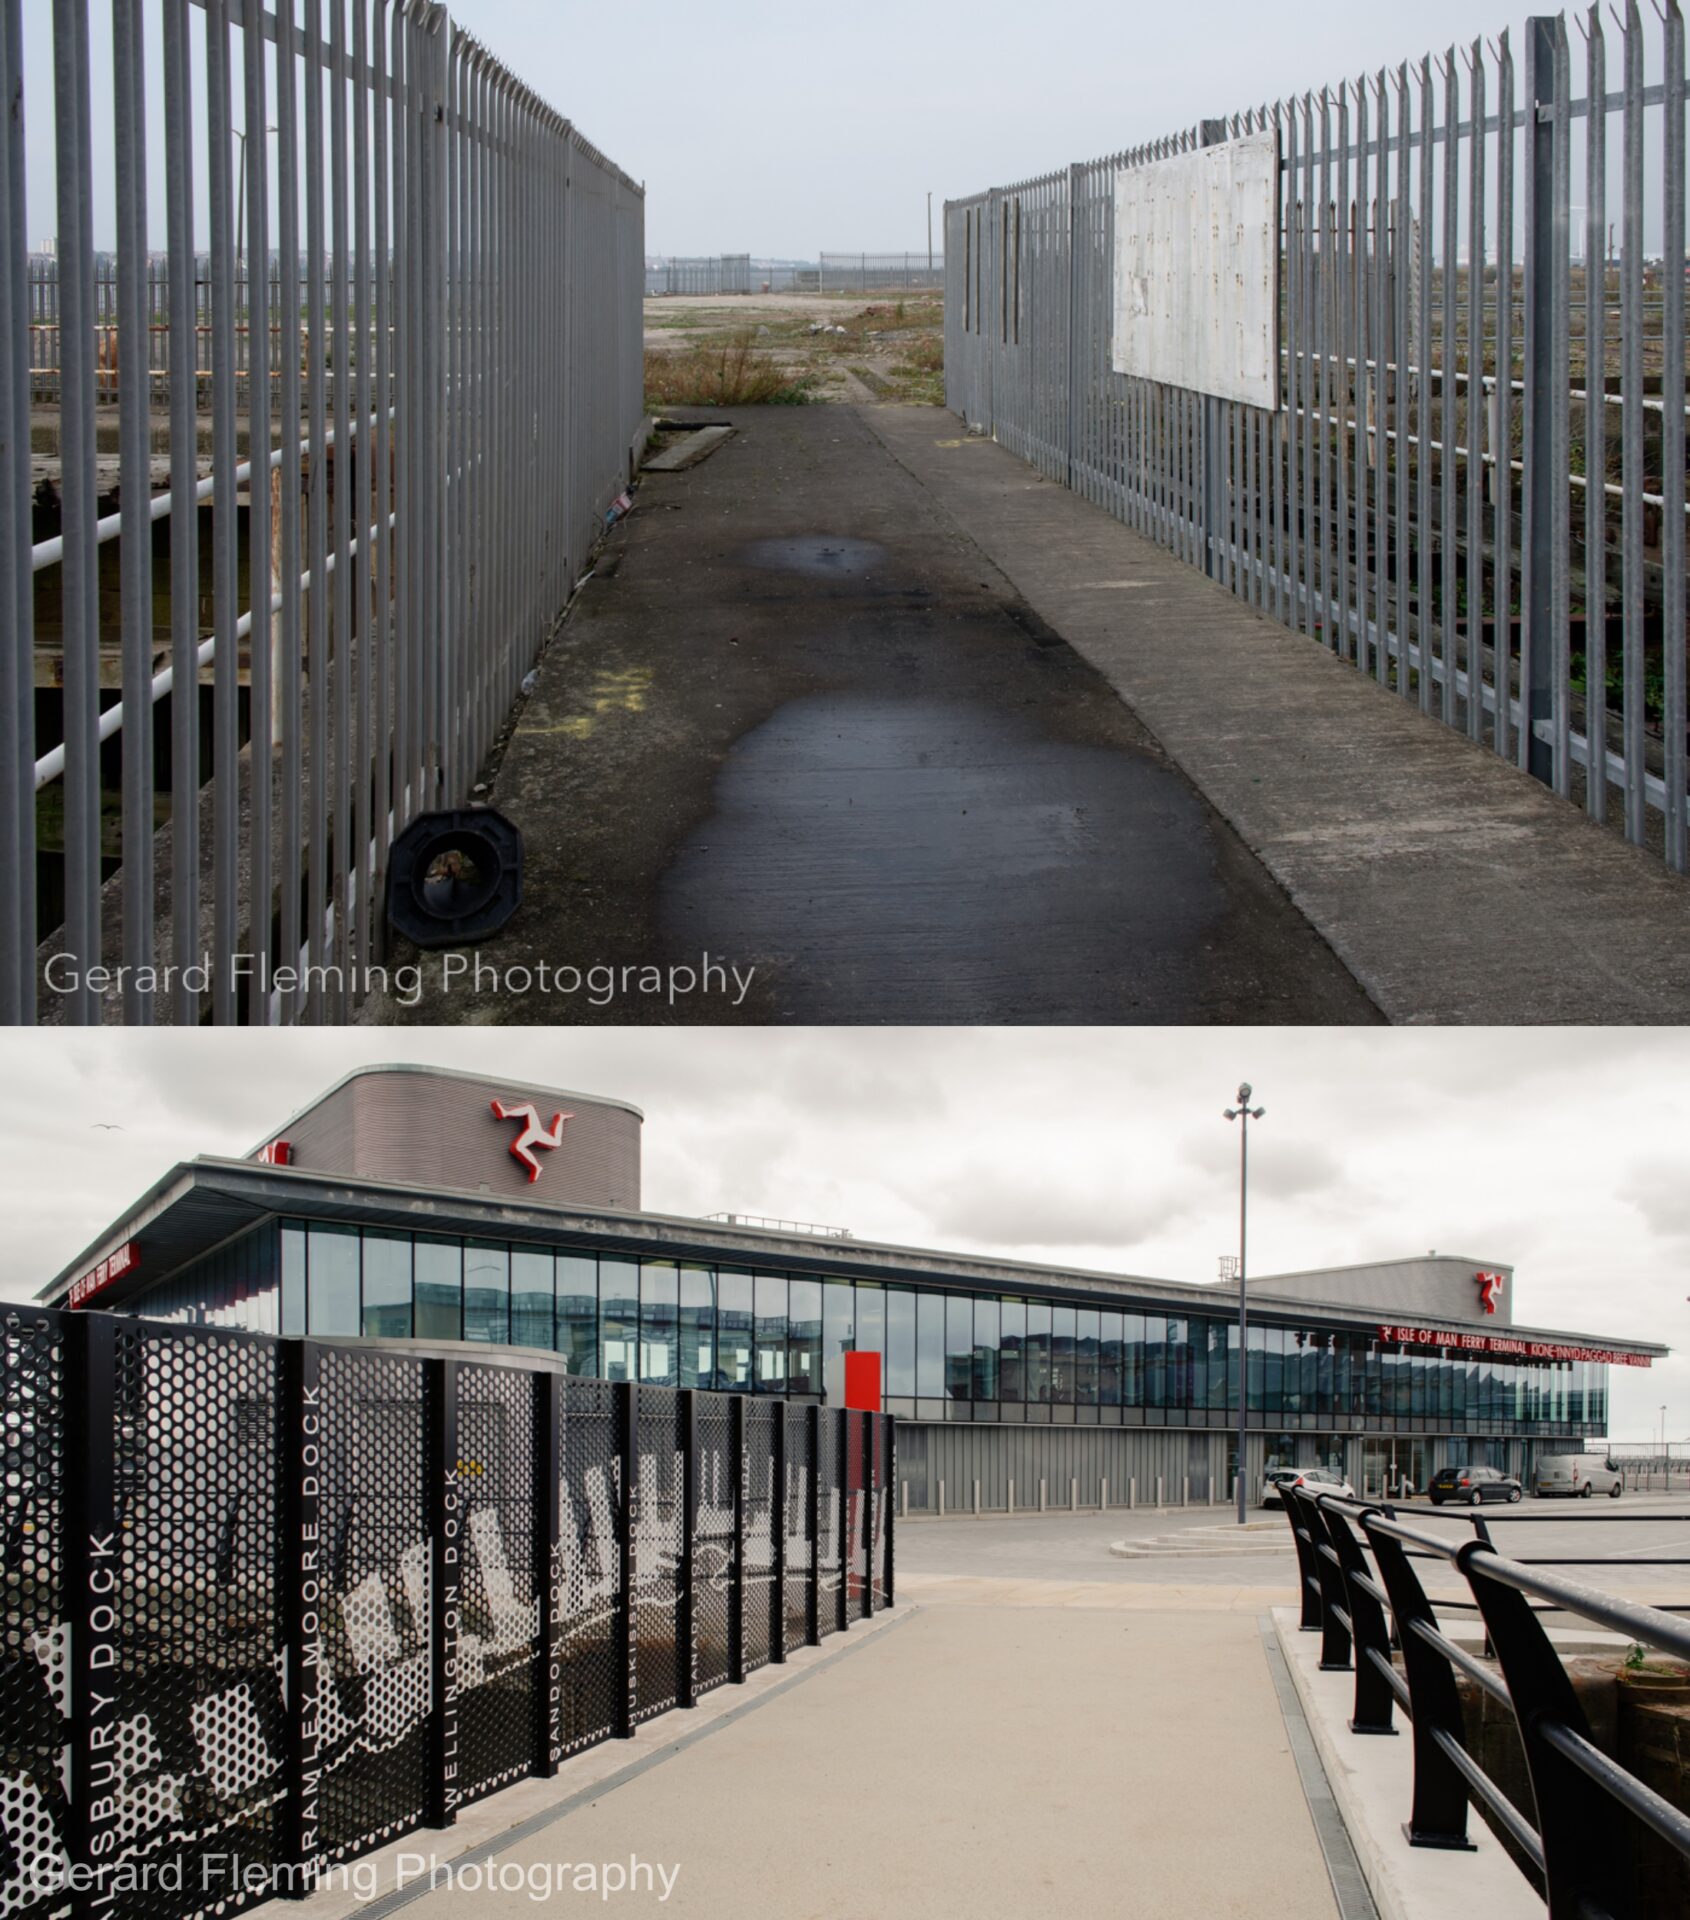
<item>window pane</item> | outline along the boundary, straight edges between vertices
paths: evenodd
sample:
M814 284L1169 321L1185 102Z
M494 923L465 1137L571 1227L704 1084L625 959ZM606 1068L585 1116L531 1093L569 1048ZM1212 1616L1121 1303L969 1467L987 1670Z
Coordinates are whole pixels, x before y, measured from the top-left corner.
M682 1267L680 1278L680 1353L679 1384L684 1388L713 1388L715 1376L715 1283L713 1269L696 1266Z
M1184 1318L1170 1316L1168 1323L1167 1371L1167 1406L1177 1408L1188 1408L1192 1402L1189 1324Z
M679 1324L679 1270L672 1262L647 1262L641 1268L640 1379L654 1385L673 1387L677 1384Z
M407 1338L412 1332L411 1243L409 1237L368 1234L363 1237L362 1270L362 1331L367 1338Z
M915 1294L907 1289L889 1288L886 1292L887 1329L886 1344L886 1367L887 1393L912 1398L916 1390L916 1370L915 1357L916 1329Z
M882 1354L882 1370L884 1374L885 1326L885 1289L859 1282L855 1286L856 1308L855 1346L857 1351Z
M462 1330L462 1281L463 1259L461 1242L417 1238L414 1249L415 1299L415 1330L417 1338L458 1340Z
M603 1377L613 1381L631 1381L636 1379L639 1301L639 1267L631 1261L604 1259L599 1262L600 1330L600 1360Z
M918 1312L917 1327L917 1393L923 1397L939 1398L944 1393L944 1301L941 1295L923 1292L917 1295Z
M1025 1385L1025 1347L1026 1307L1023 1301L1004 1300L1001 1307L1000 1396L1005 1402L1019 1403L1023 1400Z
M1066 1306L1056 1306L1052 1314L1051 1370L1051 1400L1060 1404L1073 1404L1075 1396L1075 1349L1076 1309Z
M821 1391L822 1290L820 1281L795 1277L790 1280L788 1314L789 1392L819 1395Z
M973 1398L978 1401L997 1401L999 1397L999 1376L1000 1302L995 1298L976 1298L973 1313Z
M1100 1351L1100 1405L1119 1406L1122 1402L1123 1320L1122 1313L1105 1311L1101 1316Z
M1050 1366L1052 1311L1048 1304L1029 1302L1027 1308L1027 1334L1025 1352L1026 1396L1029 1403L1048 1404L1051 1398Z
M786 1390L787 1330L787 1281L784 1275L757 1275L755 1283L756 1324L756 1364L755 1385L757 1391L784 1394Z
M1077 1404L1089 1406L1099 1404L1099 1367L1100 1315L1098 1309L1079 1310L1076 1317L1075 1352L1075 1395Z
M1260 1414L1263 1410L1265 1381L1265 1349L1264 1330L1259 1323L1251 1323L1247 1328L1246 1374L1247 1411Z
M306 1327L306 1240L303 1228L290 1224L284 1224L281 1231L282 1282L281 1330L284 1335L303 1335Z
M966 1402L971 1398L973 1347L973 1302L970 1296L951 1296L946 1301L945 1395L949 1399Z
M1228 1354L1227 1322L1212 1320L1206 1323L1208 1347L1208 1389L1207 1404L1211 1410L1225 1412L1229 1407Z
M1130 1407L1142 1407L1145 1403L1145 1315L1128 1312L1124 1316L1123 1404Z
M466 1245L464 1267L464 1337L468 1342L509 1343L509 1254L507 1249L472 1242Z
M855 1339L855 1307L852 1285L848 1282L829 1280L823 1286L823 1381L827 1376L827 1363L842 1353L853 1350Z
M598 1372L598 1337L597 1261L593 1258L560 1253L556 1259L557 1310L556 1349L566 1356L570 1376L591 1377Z
M359 1239L355 1229L313 1227L309 1230L307 1258L308 1329L312 1335L356 1336L360 1329Z
M511 1272L512 1293L511 1336L513 1344L551 1350L554 1338L553 1305L553 1257L550 1251L539 1252L531 1249L513 1249Z
M717 1386L719 1390L750 1390L752 1377L753 1331L753 1281L749 1274L725 1271L718 1274Z
M1145 1405L1150 1408L1163 1408L1166 1404L1166 1387L1167 1383L1166 1352L1167 1319L1165 1315L1152 1314L1145 1316Z

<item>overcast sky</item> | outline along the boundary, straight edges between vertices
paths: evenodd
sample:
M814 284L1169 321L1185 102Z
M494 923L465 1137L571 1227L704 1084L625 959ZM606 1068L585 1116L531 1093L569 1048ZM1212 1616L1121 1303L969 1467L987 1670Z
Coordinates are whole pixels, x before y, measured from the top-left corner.
M1257 1274L1437 1250L1516 1267L1515 1315L1524 1324L1690 1345L1690 1033L1454 1031L691 1031L659 1031L222 1034L22 1033L0 1040L0 1136L5 1154L9 1251L3 1293L31 1295L175 1162L201 1152L242 1155L354 1063L386 1059L420 1061L630 1099L645 1109L644 1198L647 1208L691 1216L724 1209L843 1226L862 1237L1201 1282L1216 1278L1218 1256L1236 1248L1236 1128L1221 1117L1243 1075L1268 1113L1252 1136L1250 1268ZM1664 1401L1671 1437L1690 1440L1690 1361L1677 1356L1652 1370L1614 1369L1614 1438L1656 1434Z
M814 258L818 250L925 250L926 204L1034 175L1256 106L1522 25L1527 10L1510 0L1425 0L1414 10L1362 0L1306 0L1292 11L1250 0L1210 0L1199 12L1157 0L1068 0L1044 10L1017 0L857 0L851 5L792 6L787 0L645 0L635 8L561 0L453 0L452 15L647 188L650 250ZM51 0L24 0L29 239L39 242L54 233ZM97 240L114 245L108 7L90 6ZM161 0L145 0L151 219L161 245L163 166ZM194 97L204 103L201 16L195 11Z

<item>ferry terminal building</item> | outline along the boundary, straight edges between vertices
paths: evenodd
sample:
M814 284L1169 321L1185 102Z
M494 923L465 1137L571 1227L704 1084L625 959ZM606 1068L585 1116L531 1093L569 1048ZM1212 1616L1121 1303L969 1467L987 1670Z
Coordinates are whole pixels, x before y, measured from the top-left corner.
M293 1335L536 1348L564 1356L571 1374L825 1402L830 1363L849 1350L881 1353L886 1410L897 1417L899 1490L913 1512L980 1501L985 1509L1109 1501L1226 1500L1235 1468L1239 1369L1236 1292L1228 1286L1081 1271L868 1242L791 1223L659 1215L641 1210L641 1111L624 1102L435 1068L383 1065L350 1072L242 1160L203 1156L175 1166L41 1292L48 1304ZM1422 1488L1438 1465L1472 1459L1528 1476L1537 1454L1577 1450L1606 1435L1609 1367L1649 1365L1663 1345L1514 1324L1514 1269L1498 1261L1430 1255L1251 1279L1243 1382L1249 1438L1245 1467L1252 1500L1268 1466L1328 1464L1372 1491L1403 1475Z

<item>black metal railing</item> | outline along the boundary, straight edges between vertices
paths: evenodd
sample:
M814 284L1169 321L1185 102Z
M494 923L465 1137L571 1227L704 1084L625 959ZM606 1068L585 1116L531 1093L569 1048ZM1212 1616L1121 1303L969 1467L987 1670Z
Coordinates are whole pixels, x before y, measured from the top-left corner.
M1298 1557L1301 1629L1321 1633L1321 1671L1354 1671L1353 1733L1391 1736L1399 1706L1412 1725L1413 1782L1406 1834L1412 1846L1468 1850L1467 1807L1477 1802L1536 1878L1552 1920L1651 1920L1655 1909L1636 1894L1635 1820L1690 1866L1690 1816L1599 1747L1567 1669L1540 1616L1569 1615L1670 1656L1690 1661L1690 1629L1674 1609L1639 1604L1545 1569L1598 1563L1589 1555L1511 1557L1498 1553L1482 1513L1470 1514L1472 1533L1459 1537L1404 1518L1396 1506L1282 1488ZM1467 1736L1458 1674L1506 1710L1516 1729L1534 1807L1529 1817L1479 1761ZM1474 1607L1484 1627L1485 1660L1440 1630L1437 1608ZM1414 1562L1439 1562L1462 1575L1470 1597L1429 1598ZM1684 1526L1690 1515L1594 1516ZM1511 1524L1544 1523L1548 1516L1507 1516ZM1690 1565L1690 1560L1656 1557L1634 1563Z
M0 1317L0 1911L42 1920L115 1912L158 1920L311 1892L331 1869L419 1827L450 1827L462 1807L521 1778L554 1775L564 1760L893 1604L893 1444L889 1417L765 1398L574 1378L541 1355L397 1342L281 1338L95 1314L14 1308Z

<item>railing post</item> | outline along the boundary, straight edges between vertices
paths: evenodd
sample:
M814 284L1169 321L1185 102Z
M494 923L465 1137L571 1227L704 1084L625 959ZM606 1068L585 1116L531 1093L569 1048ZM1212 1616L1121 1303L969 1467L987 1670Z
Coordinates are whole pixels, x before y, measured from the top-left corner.
M1337 1556L1354 1646L1355 1688L1351 1731L1360 1734L1393 1734L1393 1692L1374 1656L1390 1665L1390 1632L1384 1609L1362 1583L1370 1577L1366 1559L1347 1516L1323 1507L1319 1511L1329 1541Z
M1224 430L1223 401L1207 395L1198 397L1201 408L1200 449L1200 498L1203 517L1202 542L1204 571L1207 577L1225 579L1227 570L1219 550L1225 524L1225 462L1220 453ZM1225 119L1204 119L1199 126L1199 144L1206 149L1224 143L1228 137Z
M1350 1671L1352 1642L1343 1576L1336 1558L1336 1552L1327 1539L1326 1517L1317 1497L1298 1496L1303 1502L1310 1533L1312 1552L1321 1594L1321 1671Z
M1567 208L1557 190L1557 157L1566 137L1558 113L1558 66L1565 56L1565 26L1558 18L1539 16L1527 20L1524 141L1525 201L1521 583L1522 624L1520 765L1541 782L1563 787L1567 769L1556 765L1555 741L1538 736L1537 725L1555 721L1557 616L1566 594L1556 583L1557 564L1567 566L1568 521L1556 507L1566 491L1565 437L1568 405L1566 375L1557 380L1567 319L1562 267L1567 255ZM1507 609L1498 608L1498 700L1508 698L1509 679L1501 633Z
M69 1631L69 1768L65 1850L73 1879L71 1911L81 1920L112 1912L112 1895L102 1878L116 1856L119 1797L112 1755L122 1712L111 1677L120 1670L121 1623L115 1603L121 1570L121 1538L117 1512L114 1431L118 1418L114 1320L106 1314L77 1312L65 1315L65 1514L63 1600Z
M283 1658L283 1793L278 1810L282 1897L301 1897L313 1889L314 1867L319 1855L319 1704L322 1600L325 1572L319 1503L323 1462L320 1349L311 1341L285 1339L277 1343L277 1584L279 1629Z
M819 1556L822 1446L822 1409L818 1404L807 1409L811 1469L809 1478L806 1523L809 1546L809 1574L806 1601L806 1645L817 1646L820 1642L820 1560Z
M1281 1491L1281 1500L1291 1528L1298 1561L1300 1610L1299 1631L1321 1631L1321 1593L1312 1532L1305 1517L1301 1516L1293 1492L1287 1487Z
M682 1467L680 1493L682 1530L676 1611L678 1707L691 1708L696 1704L697 1662L696 1608L696 1534L698 1461L695 1391L686 1388L678 1394L677 1412L680 1426Z
M637 1641L635 1589L638 1574L636 1540L638 1518L636 1388L631 1382L617 1382L612 1386L617 1477L615 1520L619 1576L618 1608L615 1618L614 1642L617 1653L618 1687L614 1723L614 1737L631 1738L637 1691Z
M561 1536L559 1488L561 1483L564 1375L547 1371L534 1376L533 1574L538 1615L534 1659L534 1688L537 1705L535 1753L531 1770L537 1777L554 1778L561 1760L564 1741L562 1628L566 1610L564 1554Z
M785 1595L788 1487L787 1470L787 1422L788 1404L784 1399L778 1404L772 1428L772 1456L771 1545L772 1587L770 1610L770 1663L784 1663L786 1659L786 1616Z
M1536 1806L1537 1826L1544 1855L1545 1896L1550 1920L1580 1920L1584 1914L1624 1911L1615 1894L1630 1883L1632 1836L1612 1794L1590 1780L1552 1741L1551 1734L1562 1730L1591 1742L1591 1728L1560 1658L1520 1590L1488 1577L1474 1562L1494 1548L1478 1539L1460 1548L1456 1562L1473 1592L1513 1707Z
M729 1400L729 1463L732 1527L728 1597L728 1679L732 1684L744 1681L745 1528L747 1463L745 1437L746 1403L744 1394L734 1394Z
M1444 1741L1465 1747L1461 1702L1452 1671L1444 1656L1421 1638L1418 1628L1437 1629L1436 1617L1402 1544L1376 1529L1377 1520L1391 1518L1389 1509L1364 1515L1362 1524L1389 1600L1409 1694L1414 1767L1412 1809L1403 1830L1412 1846L1452 1850L1473 1850L1467 1836L1467 1794L1463 1778L1445 1751Z
M425 1825L442 1829L455 1823L458 1794L458 1641L461 1601L461 1518L459 1496L458 1361L446 1358L425 1359L425 1427L428 1468L426 1491L430 1571L431 1710L428 1722L428 1775L425 1785Z

